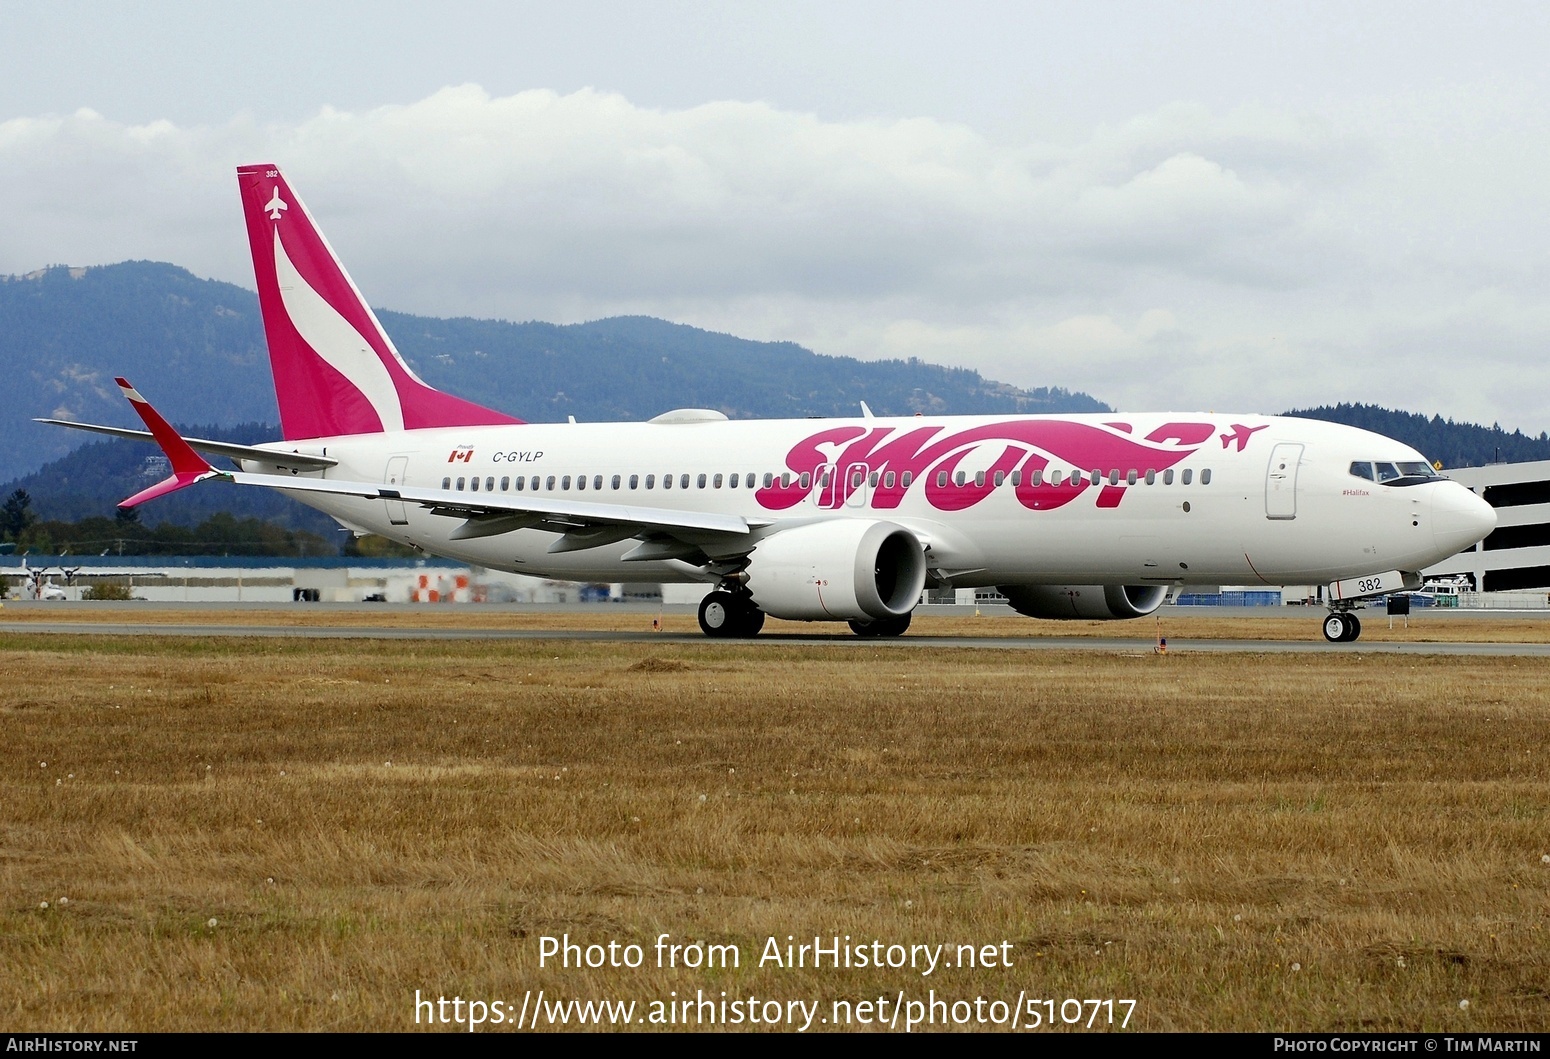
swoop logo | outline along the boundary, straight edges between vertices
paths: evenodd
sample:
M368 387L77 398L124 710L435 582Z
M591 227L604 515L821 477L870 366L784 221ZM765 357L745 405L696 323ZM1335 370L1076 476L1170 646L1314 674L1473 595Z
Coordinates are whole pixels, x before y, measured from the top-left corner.
M471 463L474 450L474 446L460 446L453 449L449 455L447 462L452 463L460 462L463 463Z
M843 426L815 433L789 449L785 464L792 473L786 486L779 479L755 495L762 506L778 511L794 507L814 491L799 484L804 473L817 485L816 506L833 510L846 506L857 491L867 490L869 507L882 510L897 508L910 488L921 488L930 506L945 511L964 510L981 502L995 490L997 477L1008 483L1020 471L1012 490L1018 501L1031 511L1061 508L1097 487L1096 507L1116 508L1128 489L1123 477L1118 484L1106 480L1112 470L1166 470L1194 453L1217 432L1210 422L1169 422L1136 439L1133 424L1118 421L1099 424L1064 420L1012 420L945 434L942 425L914 428ZM983 474L958 475L958 467L984 446L996 452ZM1043 472L1053 463L1071 475L1058 484L1042 473L1035 485L1034 471ZM1238 440L1240 452L1255 430L1234 424L1235 433L1222 444ZM971 464L984 467L988 461L977 458ZM1094 484L1092 471L1103 476Z

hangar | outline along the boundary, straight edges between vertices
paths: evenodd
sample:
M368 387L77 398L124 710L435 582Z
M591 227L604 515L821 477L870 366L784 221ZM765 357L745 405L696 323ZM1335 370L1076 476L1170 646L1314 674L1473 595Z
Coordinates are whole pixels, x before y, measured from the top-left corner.
M1449 477L1478 493L1498 512L1497 528L1479 544L1425 571L1426 577L1467 576L1478 592L1499 592L1550 588L1550 460L1521 463L1497 464L1446 471Z

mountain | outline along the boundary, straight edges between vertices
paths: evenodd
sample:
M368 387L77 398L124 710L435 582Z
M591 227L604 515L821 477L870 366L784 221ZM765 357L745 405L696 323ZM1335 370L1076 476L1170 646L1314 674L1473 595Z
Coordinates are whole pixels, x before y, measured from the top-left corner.
M624 317L573 325L421 317L379 310L379 316L405 358L427 383L532 421L644 420L676 406L712 407L736 418L854 415L865 399L877 414L1107 411L1107 406L1086 395L1058 389L1025 390L984 379L977 372L912 361L869 362L817 354L796 344L755 342L644 317ZM119 374L132 380L173 423L273 423L278 421L256 295L236 285L198 278L171 264L139 261L91 268L52 267L22 276L0 277L0 373L14 381L12 399L0 407L0 481L28 473L81 444L81 435L29 422L39 416L138 426L112 381Z
M1289 412L1285 414L1354 426L1391 437L1415 448L1432 461L1440 461L1444 468L1481 466L1497 462L1509 463L1550 460L1550 436L1542 432L1537 438L1515 431L1509 434L1498 425L1489 427L1387 409L1375 405L1339 404Z

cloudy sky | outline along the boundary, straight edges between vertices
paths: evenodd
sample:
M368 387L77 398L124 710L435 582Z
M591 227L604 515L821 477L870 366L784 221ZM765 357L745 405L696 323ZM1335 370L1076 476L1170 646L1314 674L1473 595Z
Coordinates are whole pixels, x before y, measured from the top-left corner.
M252 287L233 167L275 161L291 178L372 303L403 311L568 322L632 312L864 358L909 356L972 367L1002 381L1083 389L1121 408L1265 411L1333 401L1370 402L1541 432L1550 417L1550 5L1527 3L802 3L256 3L2 3L0 7L0 274L147 257Z

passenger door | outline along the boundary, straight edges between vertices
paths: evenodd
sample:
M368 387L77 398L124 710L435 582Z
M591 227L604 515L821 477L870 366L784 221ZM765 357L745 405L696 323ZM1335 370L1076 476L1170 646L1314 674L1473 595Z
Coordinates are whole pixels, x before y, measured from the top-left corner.
M1266 517L1273 520L1293 520L1296 516L1296 486L1299 463L1304 446L1300 444L1281 443L1274 446L1267 469L1266 484Z

